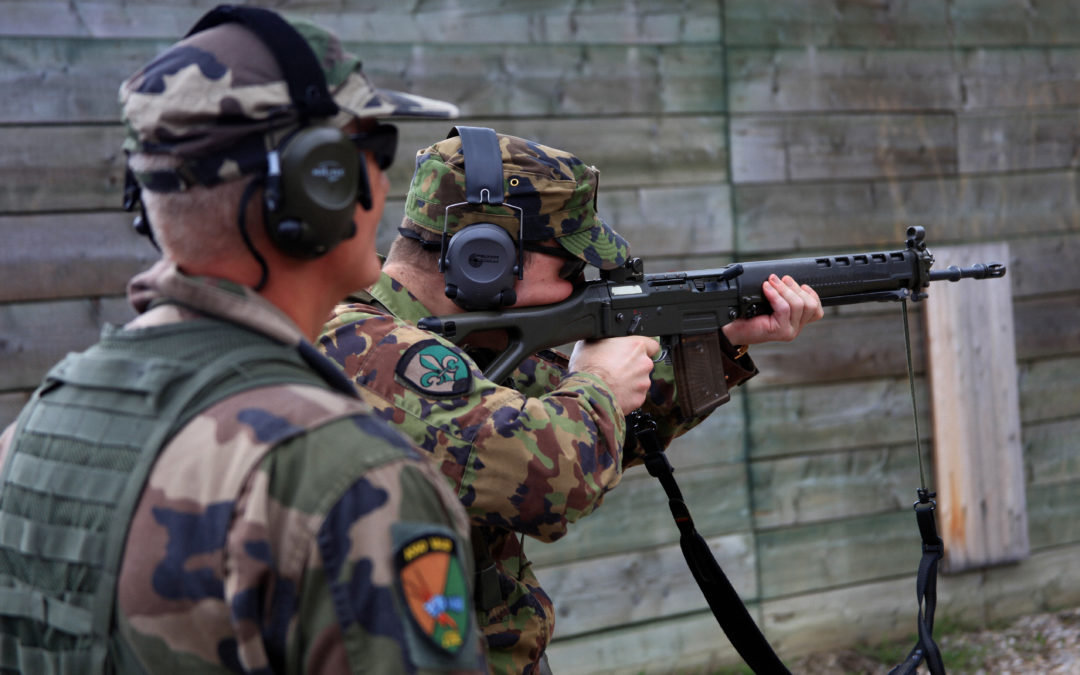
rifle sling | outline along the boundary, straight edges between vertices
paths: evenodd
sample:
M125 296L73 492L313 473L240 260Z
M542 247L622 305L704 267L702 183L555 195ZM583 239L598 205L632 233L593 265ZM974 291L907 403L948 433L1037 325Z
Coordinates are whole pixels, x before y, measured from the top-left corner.
M927 667L931 675L945 675L943 661L938 647L934 641L932 635L937 596L936 591L938 564L943 555L943 542L938 534L934 515L935 503L928 499L929 494L920 489L920 501L914 505L917 522L922 540L923 552L918 571L916 589L919 609L917 627L918 637L916 643L904 661L890 671L888 675L914 675L921 661L925 659Z
M732 645L755 674L790 675L790 671L785 667L755 623L741 599L720 567L704 539L697 531L673 475L673 470L656 436L656 423L650 416L637 411L631 415L628 421L632 430L645 452L645 465L650 474L659 480L669 498L669 507L680 532L680 545L692 573L717 621Z

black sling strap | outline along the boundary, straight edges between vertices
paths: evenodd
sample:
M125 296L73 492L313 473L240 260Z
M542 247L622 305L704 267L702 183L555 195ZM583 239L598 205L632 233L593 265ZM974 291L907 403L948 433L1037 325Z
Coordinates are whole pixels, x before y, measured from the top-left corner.
M645 464L649 473L660 481L669 499L669 507L680 531L680 545L692 573L720 626L737 652L756 674L790 675L790 671L785 667L755 623L744 604L717 562L703 537L697 532L686 504L673 476L673 470L656 436L656 423L649 415L636 411L629 416L628 422L645 452Z
M945 671L941 655L932 635L937 596L936 589L938 564L943 555L943 542L938 534L934 513L936 504L931 498L936 495L922 488L918 489L919 501L913 504L921 537L923 554L918 569L916 590L919 609L917 625L918 638L916 643L904 661L890 671L888 675L914 675L921 661L925 659L927 667L931 675L944 675Z
M627 419L629 430L637 439L645 453L644 461L648 472L659 480L669 498L669 507L681 534L680 545L692 573L720 626L735 649L756 675L790 675L790 671L785 667L750 615L743 602L720 567L704 539L697 531L673 475L673 470L656 435L657 424L649 415L638 410L630 414ZM937 597L936 591L938 564L943 556L943 542L936 527L934 494L921 486L917 491L919 499L914 507L922 542L923 553L918 569L916 589L918 605L917 642L904 661L890 671L888 675L915 675L919 665L924 659L931 675L946 675L940 651L932 636ZM921 485L926 485L922 464L907 311L906 300L903 304L904 332L915 425L916 453L919 459Z

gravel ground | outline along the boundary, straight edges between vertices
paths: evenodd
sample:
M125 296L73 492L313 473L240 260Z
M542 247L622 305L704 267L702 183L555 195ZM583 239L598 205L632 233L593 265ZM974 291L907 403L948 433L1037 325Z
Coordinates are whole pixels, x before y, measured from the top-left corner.
M942 652L946 670L949 675L1080 675L1080 608L1022 617L1001 628L970 631L948 631L935 637ZM852 674L885 675L904 656L913 643L862 650L853 650L815 655L795 660L788 665L792 672L801 675L843 675ZM918 673L927 673L922 667Z

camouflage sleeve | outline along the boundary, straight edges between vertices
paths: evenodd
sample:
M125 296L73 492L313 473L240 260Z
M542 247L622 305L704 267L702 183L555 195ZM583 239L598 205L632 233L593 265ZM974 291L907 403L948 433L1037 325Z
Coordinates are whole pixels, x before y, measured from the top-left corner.
M353 378L364 399L432 456L452 483L474 522L525 533L543 540L555 540L565 533L567 524L591 512L622 475L621 447L626 424L607 385L594 375L578 374L550 381L550 389L535 397L487 380L474 362L457 347L437 336L388 316L366 314L359 320L345 306L324 331L318 345Z
M486 672L484 649L472 608L473 568L466 515L438 472L401 437L369 414L353 414L299 433L287 413L237 404L200 430L197 417L160 457L134 516L118 588L119 628L149 672L210 672L217 668L239 673ZM192 443L206 439L215 454L199 457ZM251 446L273 444L273 450L260 456ZM260 457L249 469L244 467L245 456Z

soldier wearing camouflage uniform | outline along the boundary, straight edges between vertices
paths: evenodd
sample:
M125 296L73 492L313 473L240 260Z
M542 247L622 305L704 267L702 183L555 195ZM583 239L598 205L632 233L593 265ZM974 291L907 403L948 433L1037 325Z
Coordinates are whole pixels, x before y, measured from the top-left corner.
M523 535L550 542L564 535L569 523L592 512L619 481L624 469L642 461L638 445L624 446L627 414L640 406L654 415L664 445L703 419L680 412L671 367L651 362L660 347L652 338L628 337L576 344L570 360L548 351L524 361L505 383L491 382L481 372L506 336L471 336L464 349L415 326L421 318L462 311L446 295L438 265L444 228L450 236L477 222L495 223L519 240L520 220L513 209L495 204L446 209L467 199L462 140L456 136L419 151L401 230L387 257L380 280L336 308L317 345L352 377L365 401L430 454L454 486L473 523L479 575L477 600L493 673L549 673L544 651L553 633L555 615L550 598L542 591L523 551ZM628 245L595 211L598 172L570 153L499 133L506 202L524 209L525 246L524 278L515 282L516 307L562 301L582 279L584 264L610 271L628 258ZM764 285L775 314L732 323L724 328L722 368L729 386L736 386L757 372L744 349L733 346L794 337L805 324L821 316L821 305L811 288L775 278Z
M143 201L164 260L129 284L129 298L139 316L122 328L106 327L99 343L55 366L16 422L0 438L0 667L2 673L200 673L485 672L487 663L472 604L473 569L467 515L432 463L360 401L348 380L310 345L335 301L379 274L372 240L389 190L384 171L393 149L366 150L381 116L453 116L452 105L373 88L334 36L310 24L293 23L340 114L328 119L303 119L274 56L257 34L231 19L183 39L126 81L120 90L132 167L145 179ZM353 132L371 200L367 208L346 204L345 218L353 217L353 234L314 258L298 258L275 247L262 224L261 183L269 169L267 153L283 135L318 122Z

